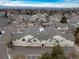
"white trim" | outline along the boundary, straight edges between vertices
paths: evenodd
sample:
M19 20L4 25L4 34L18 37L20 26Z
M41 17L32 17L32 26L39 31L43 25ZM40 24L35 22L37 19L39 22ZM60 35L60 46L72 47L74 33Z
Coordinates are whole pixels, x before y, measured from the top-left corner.
M32 59L33 55L35 58L36 59L38 59L35 57L40 57L42 55L40 54L30 54L26 56L26 59L27 59L28 56L30 59Z
M58 35L54 35L56 36L52 37L60 42L62 42L63 41L64 42L68 40L66 39L65 38Z
M41 54L29 54L26 56L41 56Z
M52 38L50 38L49 37L48 42L52 43L56 43L56 40ZM49 41L52 40L52 42Z
M30 41L33 43L40 43L40 41L36 38L34 38ZM38 41L36 42L32 41L34 40Z
M29 35L25 36L21 38L19 39L23 42L27 42L28 40L33 38L33 36L32 35ZM25 41L22 41L22 40L24 37Z

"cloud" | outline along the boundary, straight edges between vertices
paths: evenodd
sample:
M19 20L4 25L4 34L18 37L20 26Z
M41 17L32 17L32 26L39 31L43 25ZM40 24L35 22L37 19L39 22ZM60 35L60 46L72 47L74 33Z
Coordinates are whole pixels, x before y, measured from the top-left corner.
M68 2L70 3L63 2L65 3L34 3L30 2L30 3L22 1L0 1L0 6L25 6L36 7L49 7L62 8L66 8L79 7L79 4L75 3L74 2L72 6L72 3ZM68 1L70 0L65 0ZM41 5L42 6L40 6L40 5Z
M25 3L21 1L17 2L6 1L8 2L3 1L1 3L0 1L0 5L3 6L25 6L36 7L63 7L63 5L52 3L27 3L29 2ZM40 6L40 5L41 5L42 6Z
M64 2L69 2L73 3L74 1L74 3L79 2L79 0L64 0Z
M70 0L63 0L66 2L72 1Z

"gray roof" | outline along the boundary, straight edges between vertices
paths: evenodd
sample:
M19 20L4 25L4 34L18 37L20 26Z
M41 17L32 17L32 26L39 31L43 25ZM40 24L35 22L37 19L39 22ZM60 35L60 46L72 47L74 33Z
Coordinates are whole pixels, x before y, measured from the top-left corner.
M77 17L71 17L73 18L69 19L69 23L72 24L77 24L75 23L79 22L79 16L75 16Z
M13 34L13 38L14 40L17 39L21 38L27 35L31 35L40 40L49 40L47 39L51 38L56 35L59 35L66 38L67 39L75 40L74 39L74 38L73 34L69 33L63 33L65 34L62 33L52 26L47 26L49 27L44 28L44 32L40 32L39 30L39 26L32 26L25 29L27 30L22 33L18 34L17 33Z
M35 37L36 38L40 39L41 40L45 40L50 38L57 34L58 34L58 32L55 28L51 27L51 26L44 29L44 32L41 33L39 30L39 26L32 26L28 28L26 28L26 32L25 30L22 34L14 34L13 36L17 39L27 35L31 35Z
M11 22L13 21L7 18L0 18L0 29L1 29L5 27Z
M71 25L67 23L64 24L59 22L54 22L53 21L52 26L57 27L63 27L61 28L66 27L70 27Z

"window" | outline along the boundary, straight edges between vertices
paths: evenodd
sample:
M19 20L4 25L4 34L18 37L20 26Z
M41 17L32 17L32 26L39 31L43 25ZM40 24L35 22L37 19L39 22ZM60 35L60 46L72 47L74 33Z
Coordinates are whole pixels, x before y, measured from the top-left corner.
M60 41L63 42L63 40Z
M55 43L57 41L55 39L51 38L50 37L49 42L51 42Z
M27 59L31 59L31 57L29 56L27 56Z
M37 56L33 55L34 56L27 56L27 59L37 59L41 56Z
M37 42L38 41L34 39L33 42Z
M32 59L35 59L35 56L32 56Z
M38 40L39 39L36 38L32 39L32 42L37 42Z
M61 40L61 42L64 42L66 40Z
M53 42L52 37L49 41L49 42Z

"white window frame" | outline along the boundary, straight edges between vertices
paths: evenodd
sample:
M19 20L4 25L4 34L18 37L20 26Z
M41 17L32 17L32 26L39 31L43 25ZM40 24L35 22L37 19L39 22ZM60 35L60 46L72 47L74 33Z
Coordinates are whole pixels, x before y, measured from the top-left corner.
M56 40L52 38L48 39L48 42L50 42L50 43L56 43ZM50 40L52 40L51 42ZM54 41L53 41L54 40ZM55 42L54 42L55 41Z
M37 38L33 38L31 41L32 43L36 43L40 42ZM32 41L35 40L36 40L36 42Z

